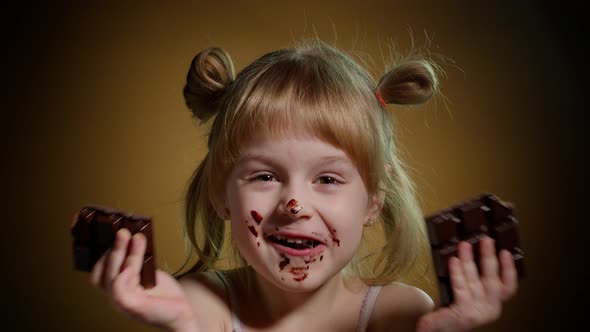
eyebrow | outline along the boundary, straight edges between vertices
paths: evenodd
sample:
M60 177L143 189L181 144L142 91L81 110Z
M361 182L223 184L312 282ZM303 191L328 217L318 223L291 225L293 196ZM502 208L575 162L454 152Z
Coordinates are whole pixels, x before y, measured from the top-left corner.
M277 166L277 163L273 159L266 155L254 153L250 153L243 156L236 162L235 166L238 166L246 162L251 161L257 161L268 164L272 166ZM354 166L353 162L348 158L344 156L323 156L318 159L316 163L323 165L329 165L334 164L343 163L347 165Z

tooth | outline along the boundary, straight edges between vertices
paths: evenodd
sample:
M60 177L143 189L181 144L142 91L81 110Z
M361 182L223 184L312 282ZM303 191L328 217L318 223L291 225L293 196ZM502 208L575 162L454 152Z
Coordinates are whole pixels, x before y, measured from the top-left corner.
M300 239L296 239L295 242L295 243L300 244L304 243L302 242L304 241Z

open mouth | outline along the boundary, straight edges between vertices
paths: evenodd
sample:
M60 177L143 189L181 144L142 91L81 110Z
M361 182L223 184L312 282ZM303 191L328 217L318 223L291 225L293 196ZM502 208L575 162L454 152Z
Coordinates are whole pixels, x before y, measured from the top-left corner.
M270 241L280 245L286 247L298 250L312 249L322 244L322 242L313 239L305 238L290 237L279 235L272 235L268 237Z

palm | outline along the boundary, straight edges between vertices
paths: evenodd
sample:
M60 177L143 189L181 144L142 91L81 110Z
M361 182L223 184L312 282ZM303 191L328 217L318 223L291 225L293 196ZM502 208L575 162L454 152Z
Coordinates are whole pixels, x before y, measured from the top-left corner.
M129 286L121 283L120 287L113 285L113 300L116 305L124 309L128 314L149 324L157 326L168 326L174 322L186 319L184 316L191 312L191 306L182 288L175 278L165 272L158 270L156 273L156 286L151 289L144 289L139 283L139 274L134 274L127 281L135 286L127 288ZM121 281L126 281L123 276Z

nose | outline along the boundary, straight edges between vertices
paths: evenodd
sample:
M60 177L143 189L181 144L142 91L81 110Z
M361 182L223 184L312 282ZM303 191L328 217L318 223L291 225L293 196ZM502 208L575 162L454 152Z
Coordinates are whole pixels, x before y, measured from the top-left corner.
M302 211L302 206L294 197L287 202L286 208L289 213L293 215L295 215Z
M298 219L304 217L308 214L309 208L308 203L306 203L306 196L305 189L300 186L298 188L294 188L290 186L284 188L284 190L278 203L277 210L280 215L284 215L292 219Z
M280 215L283 215L293 219L302 217L307 214L301 199L295 197L295 196L291 195L284 199L281 199L278 203L277 210Z

